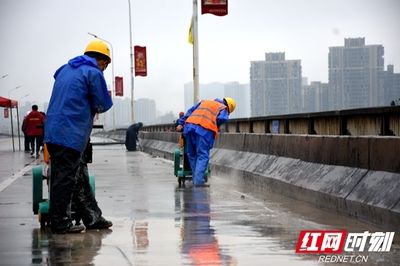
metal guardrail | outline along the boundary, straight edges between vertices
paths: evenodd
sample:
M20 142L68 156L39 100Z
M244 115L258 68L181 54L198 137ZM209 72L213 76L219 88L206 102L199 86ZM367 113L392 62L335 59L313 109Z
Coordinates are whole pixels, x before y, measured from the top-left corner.
M235 119L231 119L220 128L221 132L244 133L261 133L284 134L301 134L324 135L345 135L360 136L364 135L381 136L400 136L400 106L388 106L386 107L362 108L322 112L279 115ZM146 126L141 129L150 132L171 131L175 131L175 124L162 124Z

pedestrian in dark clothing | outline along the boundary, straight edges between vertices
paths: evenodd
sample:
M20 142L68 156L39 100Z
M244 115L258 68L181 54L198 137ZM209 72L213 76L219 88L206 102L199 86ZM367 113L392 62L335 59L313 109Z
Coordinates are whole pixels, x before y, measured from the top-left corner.
M36 153L36 158L40 157L39 156L40 146L42 142L43 136L43 132L44 116L38 111L38 107L37 105L33 105L32 107L32 111L27 115L26 120L26 133L29 139L30 139L31 149L31 156L34 156L35 151Z
M136 151L137 149L136 145L138 140L138 134L139 130L143 127L143 123L139 122L140 123L133 124L127 128L126 134L125 145L128 151Z
M55 81L46 117L44 141L49 150L51 161L50 188L50 214L51 228L54 233L78 233L86 229L83 225L73 225L71 215L71 203L81 156L89 140L92 128L94 116L98 113L104 113L112 107L112 100L107 88L103 73L111 61L110 50L107 44L97 39L90 42L86 48L85 54L74 58L57 70L54 76Z
M24 151L26 152L30 152L31 142L31 141L28 135L27 134L27 128L26 117L28 116L25 116L23 120L23 122L21 128L24 135Z

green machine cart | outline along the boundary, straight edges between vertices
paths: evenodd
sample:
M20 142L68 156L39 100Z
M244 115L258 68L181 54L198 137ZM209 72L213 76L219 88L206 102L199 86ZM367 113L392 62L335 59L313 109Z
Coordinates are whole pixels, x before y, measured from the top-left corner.
M49 195L49 189L50 187L49 182L49 178L43 175L43 165L39 165L32 168L33 183L32 188L32 192L33 214L38 215L38 219L41 227L45 227L45 226L50 224L49 209L50 200L48 196L44 195L43 191L43 187L47 187L47 195ZM95 193L95 175L89 175L89 181L92 192Z
M182 134L179 139L179 148L175 149L174 154L174 175L177 177L178 181L179 187L185 187L185 181L188 181L186 180L192 181L192 172L187 155L187 150L183 136ZM204 175L206 183L210 174L210 168L209 165L205 174Z

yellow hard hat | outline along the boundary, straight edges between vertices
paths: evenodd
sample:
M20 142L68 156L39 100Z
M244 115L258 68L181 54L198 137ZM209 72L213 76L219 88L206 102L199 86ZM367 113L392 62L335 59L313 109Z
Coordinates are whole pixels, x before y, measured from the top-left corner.
M234 99L229 97L225 97L223 100L225 101L228 107L228 112L231 113L235 110L236 106L236 103Z
M109 63L111 63L111 59L110 50L108 46L105 42L98 39L94 39L96 40L92 40L87 46L85 50L85 54L87 52L96 52L106 56L109 60Z

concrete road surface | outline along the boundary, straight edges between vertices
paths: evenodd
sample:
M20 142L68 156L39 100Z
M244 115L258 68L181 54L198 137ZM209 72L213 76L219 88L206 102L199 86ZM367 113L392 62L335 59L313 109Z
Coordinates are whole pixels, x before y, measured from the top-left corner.
M96 175L96 197L105 217L113 221L114 225L110 230L91 230L81 234L54 235L46 229L42 229L32 211L32 182L31 167L42 163L40 159L31 159L29 155L22 152L13 153L3 144L7 141L1 138L0 159L1 173L0 190L0 265L158 265L400 265L400 248L397 234L389 252L344 252L335 257L327 257L332 260L341 258L348 262L335 263L321 262L321 256L317 254L302 255L294 253L301 230L346 230L350 232L378 232L386 230L325 211L316 209L312 206L277 195L266 194L230 181L229 177L212 176L210 180L211 188L192 188L188 183L186 188L180 188L174 175L172 162L157 158L141 152L126 152L124 145L95 146L93 158L94 163L89 166L89 171Z

